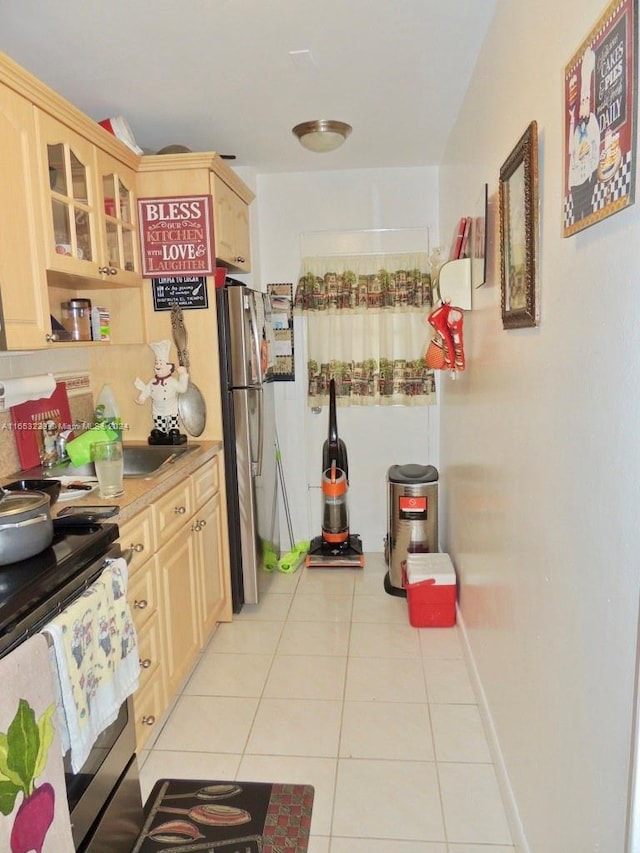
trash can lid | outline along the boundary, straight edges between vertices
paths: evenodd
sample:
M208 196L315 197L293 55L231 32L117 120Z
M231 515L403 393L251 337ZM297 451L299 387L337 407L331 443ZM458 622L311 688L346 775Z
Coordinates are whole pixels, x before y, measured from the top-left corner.
M428 483L438 481L438 469L431 465L407 464L405 465L397 465L391 466L388 470L388 478L389 482L405 484Z

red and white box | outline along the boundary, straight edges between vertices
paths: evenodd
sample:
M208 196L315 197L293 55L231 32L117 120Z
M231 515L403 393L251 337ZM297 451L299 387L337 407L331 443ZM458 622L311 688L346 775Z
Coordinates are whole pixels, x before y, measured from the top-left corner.
M448 554L442 553L409 553L405 562L404 583L407 594L410 624L415 627L449 627L455 625L456 615L457 584L455 570Z

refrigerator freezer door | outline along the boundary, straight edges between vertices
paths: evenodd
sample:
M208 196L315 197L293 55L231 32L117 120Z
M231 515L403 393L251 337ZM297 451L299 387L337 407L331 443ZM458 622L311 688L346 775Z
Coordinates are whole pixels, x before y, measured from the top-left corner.
M230 384L232 388L252 387L263 383L260 363L260 346L262 331L258 326L255 299L262 296L243 285L227 286L230 333Z

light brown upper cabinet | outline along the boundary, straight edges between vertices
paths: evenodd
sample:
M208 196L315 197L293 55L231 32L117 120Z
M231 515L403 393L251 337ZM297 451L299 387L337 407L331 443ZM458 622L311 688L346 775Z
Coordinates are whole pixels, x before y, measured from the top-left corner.
M138 196L169 196L211 194L213 198L215 255L220 264L235 272L249 272L251 268L251 252L249 206L255 195L217 153L210 152L145 156L141 158L137 175Z
M246 201L219 176L214 172L212 176L212 191L214 207L214 222L216 255L217 259L233 269L249 272L251 268L249 207Z
M32 105L0 80L0 134L3 161L0 167L0 349L35 349L45 347L50 333L47 287L42 256L43 236L39 207L37 203L38 187L33 178L38 175L35 124Z
M135 176L133 169L120 162L47 113L39 110L36 114L42 162L42 173L47 269L67 275L106 281L111 285L140 286L139 257L137 242L136 205L134 192Z

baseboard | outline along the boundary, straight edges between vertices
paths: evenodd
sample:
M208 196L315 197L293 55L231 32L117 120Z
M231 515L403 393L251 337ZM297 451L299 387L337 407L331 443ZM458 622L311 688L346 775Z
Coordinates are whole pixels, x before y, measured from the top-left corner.
M497 780L505 808L507 818L515 849L519 853L531 853L520 817L516 799L511 784L486 695L484 691L460 608L457 606L457 623L462 633L464 653L485 731L492 758L496 771Z

